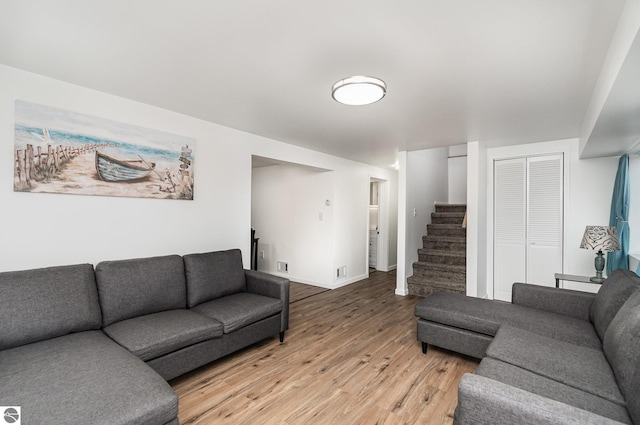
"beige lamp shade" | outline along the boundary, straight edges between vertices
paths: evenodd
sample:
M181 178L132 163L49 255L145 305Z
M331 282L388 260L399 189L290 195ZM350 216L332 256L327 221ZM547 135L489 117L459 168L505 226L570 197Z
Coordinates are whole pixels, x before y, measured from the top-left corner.
M616 228L611 226L586 226L585 231L579 248L605 252L620 251L621 249L617 233Z

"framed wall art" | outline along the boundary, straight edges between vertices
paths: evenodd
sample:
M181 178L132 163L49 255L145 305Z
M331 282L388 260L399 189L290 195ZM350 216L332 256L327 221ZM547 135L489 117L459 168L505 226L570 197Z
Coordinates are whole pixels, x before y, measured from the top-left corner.
M164 132L24 101L15 100L14 148L14 191L38 193L54 193L192 200L194 184L194 139Z

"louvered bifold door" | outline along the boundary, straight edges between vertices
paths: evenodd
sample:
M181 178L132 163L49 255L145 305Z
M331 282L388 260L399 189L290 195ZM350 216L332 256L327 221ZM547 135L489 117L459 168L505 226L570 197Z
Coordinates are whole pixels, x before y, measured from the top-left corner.
M551 156L531 157L527 159L527 179L528 183L527 200L527 241L526 282L547 286L555 286L554 273L562 272L563 208L563 159L561 154Z
M563 155L554 155L498 160L494 164L494 299L511 301L511 290L513 282L525 282L548 286L555 286L554 273L562 272L563 204Z
M494 298L500 300L511 301L511 287L514 282L523 282L526 276L526 158L515 158L517 159L498 160L494 162Z

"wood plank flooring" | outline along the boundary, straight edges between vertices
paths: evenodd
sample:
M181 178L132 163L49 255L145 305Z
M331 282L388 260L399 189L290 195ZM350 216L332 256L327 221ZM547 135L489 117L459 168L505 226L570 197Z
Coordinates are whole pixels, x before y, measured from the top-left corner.
M412 311L420 296L395 296L395 273L374 272L370 278L345 287L315 294L290 304L290 328L282 345L276 336L169 382L179 396L180 424L333 424L451 424L453 412L457 402L457 385L462 373L475 371L478 364L476 360L432 347L423 355L416 337L416 319Z
M290 282L290 303L298 302L309 297L317 295L323 292L329 291L328 289L320 287L309 285L294 282Z

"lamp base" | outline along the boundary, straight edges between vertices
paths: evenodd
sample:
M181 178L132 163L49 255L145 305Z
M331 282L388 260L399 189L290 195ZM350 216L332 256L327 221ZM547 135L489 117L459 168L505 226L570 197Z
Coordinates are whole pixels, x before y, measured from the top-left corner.
M603 272L605 263L604 255L601 249L596 254L595 262L596 275L590 278L590 281L596 283L601 283L605 280L603 276Z

